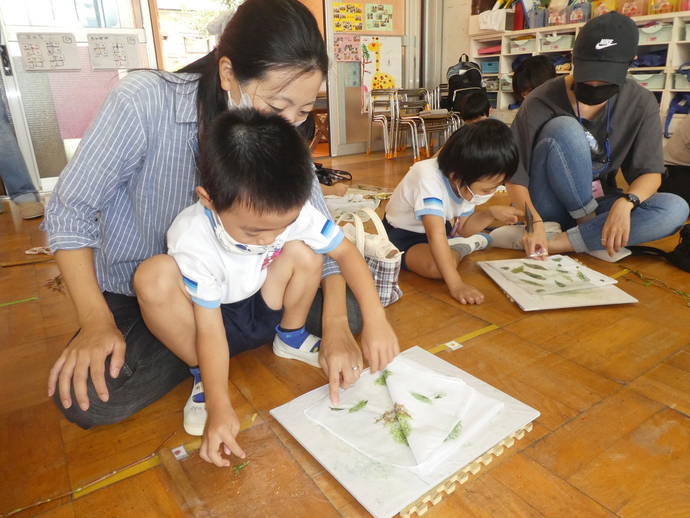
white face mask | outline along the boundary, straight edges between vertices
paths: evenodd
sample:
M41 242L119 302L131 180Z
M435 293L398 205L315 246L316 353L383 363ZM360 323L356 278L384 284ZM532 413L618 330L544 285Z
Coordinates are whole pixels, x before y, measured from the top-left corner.
M247 94L243 92L241 86L238 81L238 86L241 96L239 104L235 103L231 96L230 92L227 92L228 102L228 108L231 110L243 108L253 108L253 105L251 99Z
M469 186L470 185L465 184L468 191L472 194L472 198L469 200L464 200L473 205L480 205L486 203L495 193L495 191L489 194L485 195L477 195L473 193Z
M238 243L224 228L220 219L217 213L213 212L213 216L215 221L214 231L216 236L224 249L229 252L244 255L261 255L265 253L273 246L278 243L274 243L270 245L258 245Z

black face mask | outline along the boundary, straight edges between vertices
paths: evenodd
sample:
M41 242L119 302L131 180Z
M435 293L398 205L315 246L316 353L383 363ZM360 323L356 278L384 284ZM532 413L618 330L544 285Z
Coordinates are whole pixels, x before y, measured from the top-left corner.
M573 91L578 101L591 106L601 104L619 93L620 89L620 85L608 84L597 86L592 86L586 83L581 82L573 84Z

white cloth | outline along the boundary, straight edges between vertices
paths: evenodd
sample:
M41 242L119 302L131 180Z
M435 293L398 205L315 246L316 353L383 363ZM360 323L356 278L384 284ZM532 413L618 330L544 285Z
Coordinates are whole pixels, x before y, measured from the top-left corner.
M372 234L365 231L364 248L365 256L378 258L382 259L395 257L400 251L388 240L377 234ZM354 244L356 243L356 231L355 227L352 223L348 223L341 227L346 237Z
M403 178L396 188L386 208L386 218L393 227L419 233L426 232L421 219L423 215L434 215L442 217L446 221L450 221L458 217L469 217L474 211L474 206L454 193L449 181L441 172L436 157L414 164Z
M210 308L247 299L259 290L267 276L266 268L281 252L285 242L300 240L312 248L316 253L325 254L337 248L344 236L339 227L317 210L308 201L302 209L296 221L289 226L268 249L266 253L259 255L242 255L224 251L214 232L215 222L212 213L199 202L179 213L167 233L168 252L176 261L181 271L186 288L195 303Z
M403 356L398 356L384 371L373 375L367 369L354 386L341 394L339 406L332 405L328 397L305 411L306 416L361 452L380 462L408 469L422 476L430 472L467 441L503 408L504 404L478 392L458 378L443 376Z
M485 30L502 31L505 29L506 11L504 8L499 10L491 10L485 11L479 14L479 26L480 30Z

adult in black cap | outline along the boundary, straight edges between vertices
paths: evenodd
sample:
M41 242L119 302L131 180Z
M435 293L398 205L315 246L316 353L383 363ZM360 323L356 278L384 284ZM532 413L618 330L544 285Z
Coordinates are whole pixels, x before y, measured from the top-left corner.
M494 245L525 249L528 255L570 252L586 252L606 260L616 260L623 255L622 247L663 238L678 231L688 217L688 205L681 197L656 191L665 172L659 107L655 96L632 80L626 79L628 69L637 52L638 28L632 20L613 11L587 23L579 33L573 51L574 75L552 79L532 92L521 107L512 126L520 147L520 167L506 187L516 207L531 206L535 221L535 232L522 234L517 228L494 231ZM620 167L629 186L626 190L618 188L615 177Z

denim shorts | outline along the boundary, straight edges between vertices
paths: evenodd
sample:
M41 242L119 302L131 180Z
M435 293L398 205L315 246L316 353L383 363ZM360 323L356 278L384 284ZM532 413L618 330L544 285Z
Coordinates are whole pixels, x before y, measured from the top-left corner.
M420 233L397 228L392 226L387 220L387 219L384 215L383 224L389 239L401 252L405 252L414 246L419 244L428 243L428 238L425 232ZM401 263L401 269L409 270L407 267L405 258L406 254L403 253ZM452 230L451 224L447 220L446 225L446 235L448 236Z
M276 332L275 328L279 325L283 314L283 309L275 310L268 307L259 290L256 294L244 300L228 304L221 304L221 310L231 357L235 356L245 351L257 348L272 341Z

